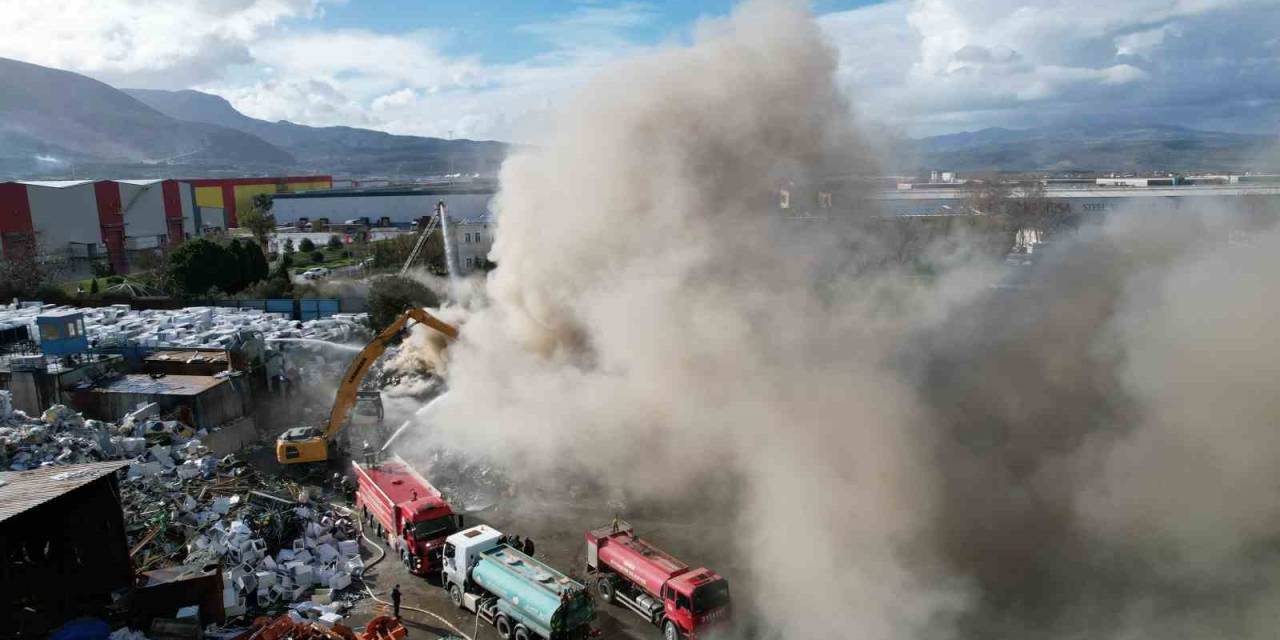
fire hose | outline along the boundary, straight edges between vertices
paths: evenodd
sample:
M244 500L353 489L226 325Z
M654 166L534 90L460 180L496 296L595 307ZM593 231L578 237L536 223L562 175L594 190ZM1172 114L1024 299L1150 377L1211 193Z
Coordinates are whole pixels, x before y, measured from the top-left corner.
M383 560L386 555L385 549L368 537L365 531L363 519L355 517L355 513L346 507L337 505L330 505L344 510L351 514L354 520L359 523L360 536L369 544L378 549L379 557L366 565L366 571ZM427 615L435 619L466 640L472 640L472 637L464 633L443 617L427 610L410 606L401 605L401 609L412 611ZM373 600L387 606L392 606L392 604L377 597L363 578L363 573L360 580L368 594Z

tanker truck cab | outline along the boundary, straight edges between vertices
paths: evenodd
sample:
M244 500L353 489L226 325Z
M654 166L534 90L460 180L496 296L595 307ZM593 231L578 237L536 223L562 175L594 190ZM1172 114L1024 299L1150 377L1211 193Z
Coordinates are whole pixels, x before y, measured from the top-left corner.
M713 571L703 568L684 573L668 581L663 599L665 613L683 633L683 637L695 637L695 631L700 632L717 627L728 621L729 606L729 591L727 581Z
M688 565L635 535L632 527L623 521L616 523L587 532L586 562L588 574L601 601L623 606L649 621L660 629L665 640L699 637L727 626L730 618L730 600L727 580L707 568L691 569Z
M582 640L590 635L590 622L594 617L594 607L585 586L507 544L503 533L485 525L478 525L449 536L445 543L442 561L442 582L455 606L471 612L495 627L498 637L504 640Z

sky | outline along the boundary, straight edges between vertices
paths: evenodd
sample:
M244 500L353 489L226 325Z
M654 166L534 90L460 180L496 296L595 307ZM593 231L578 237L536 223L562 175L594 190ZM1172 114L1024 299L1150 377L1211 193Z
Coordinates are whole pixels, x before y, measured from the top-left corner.
M731 0L524 0L7 0L0 16L0 56L80 72L118 87L194 89L220 95L248 116L316 125L351 125L407 134L527 141L566 97L596 73L607 73L611 62L661 47L686 45L707 22L733 11ZM897 135L924 136L991 127L1021 128L1073 124L1175 124L1204 129L1269 133L1280 132L1280 0L816 0L809 4L839 57L839 81L865 126Z

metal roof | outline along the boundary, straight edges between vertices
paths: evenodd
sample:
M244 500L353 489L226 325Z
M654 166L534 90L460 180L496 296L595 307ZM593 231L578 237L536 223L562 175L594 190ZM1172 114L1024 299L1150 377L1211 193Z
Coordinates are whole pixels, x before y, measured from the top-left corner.
M128 460L60 466L50 466L26 471L0 472L0 522L40 505L96 480L130 464Z
M21 184L31 186L55 188L60 188L73 187L92 183L92 180L48 180L46 181L15 181Z
M96 393L111 393L170 396L194 396L225 382L225 379L212 376L207 376L172 374L157 378L153 378L145 374L129 374L94 387L92 391Z

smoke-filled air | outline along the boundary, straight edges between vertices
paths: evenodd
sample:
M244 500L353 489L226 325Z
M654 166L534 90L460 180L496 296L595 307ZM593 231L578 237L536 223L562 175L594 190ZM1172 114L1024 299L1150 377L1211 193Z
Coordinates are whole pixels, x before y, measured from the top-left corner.
M877 151L858 134L856 117L835 81L836 54L800 2L747 2L726 20L701 24L691 45L664 48L605 70L564 107L544 137L512 154L501 170L493 271L447 351L447 393L396 446L410 459L438 445L492 461L516 487L575 488L574 501L668 514L691 523L686 548L721 547L741 637L903 639L926 638L1271 638L1280 626L1280 396L1272 388L1280 373L1280 233L1265 227L1240 236L1228 211L1189 211L1175 221L1132 211L1058 239L1052 253L1011 286L1005 267L957 236L946 237L904 262L895 230L855 185L838 192L851 218L779 214L778 187L877 172ZM429 351L441 343L418 340L410 346Z

